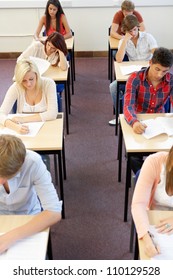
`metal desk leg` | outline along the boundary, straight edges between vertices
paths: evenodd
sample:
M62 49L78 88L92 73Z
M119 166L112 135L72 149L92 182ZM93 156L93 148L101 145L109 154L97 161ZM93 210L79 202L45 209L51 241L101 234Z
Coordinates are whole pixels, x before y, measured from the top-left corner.
M62 167L62 158L61 151L58 151L58 158L59 174L59 181L60 193L60 197L63 202L62 207L62 218L65 219L65 208L64 195L63 182Z
M69 126L68 111L68 93L69 95L68 91L68 87L66 82L65 85L65 109L66 123L66 131L68 135L69 133Z
M48 260L53 260L52 246L51 237L51 230L50 228L48 240L47 250Z
M115 117L116 121L115 130L115 135L119 134L118 133L118 123L119 109L119 89L120 85L118 81L117 84L117 91L116 104L116 108Z
M73 64L72 51L70 53L71 60L70 58L70 68L71 72L70 70L71 74L71 83L72 91L72 95L74 95L74 72L72 71L74 71L73 67L74 69Z
M110 56L111 56L110 44L108 41L108 80L110 80L110 72L111 70L110 71L111 67L111 60Z
M127 222L128 208L128 203L129 189L131 182L131 170L130 157L128 153L127 154L127 161L126 174L126 178L125 193L124 209L124 222Z
M66 180L66 165L65 152L64 138L63 136L63 145L62 152L63 164L63 168L64 180Z
M112 56L113 51L111 48L110 53L110 82L114 81L113 80L113 54Z
M119 125L119 129L118 144L118 158L119 162L118 167L118 182L121 182L121 175L122 159L122 133L121 124Z

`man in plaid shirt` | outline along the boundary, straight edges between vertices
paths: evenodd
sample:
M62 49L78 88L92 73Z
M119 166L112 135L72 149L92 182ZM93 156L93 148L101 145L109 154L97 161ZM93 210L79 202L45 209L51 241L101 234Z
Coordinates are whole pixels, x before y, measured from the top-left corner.
M155 49L152 59L150 60L149 67L141 70L130 75L127 81L126 86L124 98L124 115L126 120L128 124L132 126L134 133L142 134L145 130L146 126L140 122L137 118L137 114L142 113L165 113L165 104L170 101L171 105L173 105L173 76L170 72L170 68L172 67L173 63L173 53L169 50L165 48L162 47ZM141 167L143 162L142 157L135 165L133 159L131 163L132 170L136 173ZM135 161L140 157L135 157Z

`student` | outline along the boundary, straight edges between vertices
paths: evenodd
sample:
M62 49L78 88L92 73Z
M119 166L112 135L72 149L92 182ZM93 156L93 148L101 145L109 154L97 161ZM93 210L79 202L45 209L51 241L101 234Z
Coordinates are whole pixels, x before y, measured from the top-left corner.
M15 68L14 74L15 82L11 85L6 94L3 102L0 108L0 123L6 127L11 129L21 134L26 134L30 131L27 125L23 125L23 123L45 121L52 120L56 119L58 111L57 106L57 102L56 87L54 82L52 79L40 76L37 66L31 60L27 59L23 59L18 61ZM27 115L20 116L16 116L11 119L9 119L8 115L11 111L16 101L17 101L17 113L26 113Z
M20 139L11 135L0 135L0 159L1 157L0 166L0 215L34 215L32 220L25 224L19 227L17 227L4 234L0 235L0 254L5 251L17 241L41 231L60 221L61 217L61 213L62 203L59 201L57 193L52 183L51 176L41 158L38 154L30 150L26 150L24 145Z
M124 18L128 15L132 15L132 14L136 16L139 22L139 27L140 31L145 31L145 28L142 16L141 17L140 13L135 10L135 6L133 2L125 0L125 1L122 2L121 6L121 10L115 13L112 24L110 32L110 36L117 39L122 39L124 35L124 33L122 29L122 23Z
M57 0L49 0L47 3L45 11L45 15L42 16L39 22L38 26L34 35L34 38L37 40L41 40L39 37L43 27L45 27L45 35L48 36L55 31L57 31L64 36L64 40L65 39L72 37L72 33L70 28L68 22L61 5L59 1Z
M134 133L141 134L145 131L146 125L141 123L137 118L137 114L144 113L164 113L165 109L164 105L170 100L171 104L173 104L173 76L170 72L170 68L172 67L173 63L173 56L172 52L168 49L161 47L155 50L152 58L149 62L149 67L141 70L137 72L132 73L128 79L126 85L124 99L124 116L128 124L132 126ZM141 167L143 162L142 157L133 157L131 164L132 170L136 173Z
M155 39L151 34L144 32L139 31L139 22L136 16L134 15L127 15L123 20L122 26L125 36L119 41L118 50L116 54L116 61L118 62L122 62L124 58L125 55L127 55L129 60L132 61L143 60L148 61L150 60L155 49L158 47ZM110 92L113 102L114 108L116 108L117 86L117 81L115 80L110 84L109 89L110 87ZM110 121L109 122L110 125L116 125L115 123L115 119ZM122 86L120 90L124 91L125 86Z
M147 213L147 209L154 210L171 210L173 203L173 146L169 152L159 152L151 155L147 157L143 165L138 178L134 192L132 202L132 213L134 221L138 235L138 238L143 240L144 250L148 257L152 257L160 253L159 244L155 247L149 233L149 222ZM166 219L162 219L159 223L155 225L158 231L164 234L173 234L173 217L171 217Z
M67 47L65 41L63 37L60 33L56 32L54 32L48 36L44 44L39 41L33 41L31 45L18 57L17 61L18 61L24 58L28 58L32 56L48 60L52 66L56 66L60 67L63 71L67 70L68 66L68 63L66 57L68 53Z

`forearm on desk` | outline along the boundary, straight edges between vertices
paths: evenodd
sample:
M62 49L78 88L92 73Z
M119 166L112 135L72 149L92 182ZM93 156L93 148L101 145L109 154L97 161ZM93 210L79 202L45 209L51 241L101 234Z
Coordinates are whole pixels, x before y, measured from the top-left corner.
M1 253L6 250L16 242L20 239L22 239L42 231L61 220L61 214L57 212L49 211L46 210L42 212L33 217L30 221L23 225L11 230L0 237L0 253Z

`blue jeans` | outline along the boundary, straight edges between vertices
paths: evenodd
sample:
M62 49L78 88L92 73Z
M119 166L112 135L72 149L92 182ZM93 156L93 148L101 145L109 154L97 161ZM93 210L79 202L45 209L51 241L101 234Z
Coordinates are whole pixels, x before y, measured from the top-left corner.
M116 111L116 105L117 95L117 82L115 79L111 84L110 82L109 88L113 103L114 108ZM125 85L120 85L119 100L123 97L125 88ZM116 112L115 110L115 114ZM118 105L119 107L119 104Z

